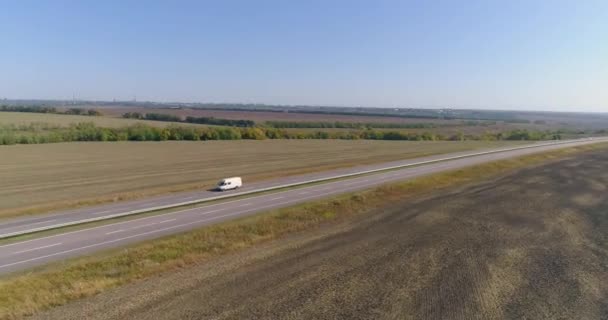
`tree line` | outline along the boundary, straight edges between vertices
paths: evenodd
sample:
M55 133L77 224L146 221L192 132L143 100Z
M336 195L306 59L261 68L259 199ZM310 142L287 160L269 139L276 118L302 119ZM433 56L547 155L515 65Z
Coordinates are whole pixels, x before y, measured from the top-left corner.
M83 141L151 141L184 140L192 141L207 140L239 140L244 139L253 140L276 139L337 139L356 140L360 139L377 140L407 140L411 141L460 140L552 140L561 139L562 132L517 130L499 133L487 133L479 135L470 135L458 134L447 136L430 132L410 133L387 131L380 131L371 129L333 132L322 131L306 132L293 132L275 128L259 127L202 127L171 125L163 128L154 127L141 123L119 128L107 128L99 127L90 121L82 123L74 124L67 127L38 126L33 130L27 130L27 127L17 128L10 126L0 127L0 144L4 145L19 144L28 144Z
M225 119L210 117L197 117L187 116L185 119L181 117L174 115L169 114L147 113L143 114L136 112L128 112L123 114L123 118L146 120L162 121L169 122L175 122L190 123L212 125L224 126L243 127L251 127L255 126L255 122L251 120L241 120Z
M269 127L276 128L338 128L355 129L378 128L395 128L412 129L435 128L438 126L433 123L373 123L351 122L345 122L341 121L329 122L295 121L265 121L264 124Z
M93 109L75 108L70 108L62 112L58 110L54 107L38 106L12 106L2 105L0 108L0 112L14 112L37 113L64 114L71 115L101 116L103 114L97 110Z

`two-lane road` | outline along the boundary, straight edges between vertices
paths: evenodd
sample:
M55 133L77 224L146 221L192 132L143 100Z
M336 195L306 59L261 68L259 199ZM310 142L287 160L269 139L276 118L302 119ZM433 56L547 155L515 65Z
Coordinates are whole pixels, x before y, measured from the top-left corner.
M566 144L540 146L533 148L520 149L461 158L361 176L267 194L259 195L207 205L202 207L178 210L173 212L69 232L0 246L0 273L22 270L35 266L104 249L122 246L140 241L189 230L202 226L271 209L279 208L343 193L365 189L393 181L405 180L438 172L466 167L477 164L577 145L606 141L606 139L577 141ZM50 215L50 219L62 219L62 216ZM415 162L421 159L409 160Z

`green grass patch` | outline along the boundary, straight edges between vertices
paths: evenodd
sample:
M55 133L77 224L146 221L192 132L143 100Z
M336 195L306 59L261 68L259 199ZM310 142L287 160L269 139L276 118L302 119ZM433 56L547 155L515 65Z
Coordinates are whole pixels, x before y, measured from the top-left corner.
M389 184L381 187L272 211L179 234L123 248L103 252L91 257L77 258L34 269L29 272L5 276L0 279L0 319L16 319L81 298L91 296L112 288L205 261L258 244L283 237L288 234L318 227L323 224L339 222L359 214L372 213L381 208L416 196L427 195L440 190L503 175L524 167L540 164L584 152L608 149L608 143L568 148L514 159L494 162L463 169L433 175L406 182Z

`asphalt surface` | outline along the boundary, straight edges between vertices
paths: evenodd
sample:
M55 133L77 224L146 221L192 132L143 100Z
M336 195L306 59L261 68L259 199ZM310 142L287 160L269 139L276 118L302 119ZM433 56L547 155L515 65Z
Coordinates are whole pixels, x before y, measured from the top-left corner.
M593 143L607 139L576 141L567 144L539 146L535 148L522 149L456 159L330 182L278 192L222 202L196 208L179 210L156 216L147 217L69 232L0 246L0 274L23 270L50 262L85 254L104 249L112 248L189 230L206 225L253 214L258 212L292 205L343 193L365 189L393 181L405 180L442 171L451 170L492 161L573 146ZM156 206L161 203L183 201L185 197L201 197L218 195L213 192L202 192L189 195L182 194L157 198L146 201L137 201L51 215L25 220L16 220L0 225L1 232L29 224L43 224L55 219L52 223L66 219L73 219L83 216L109 214L138 206ZM307 175L258 184L252 184L244 191L274 184L284 184L288 181L306 178L310 179L313 175ZM352 170L365 171L374 168L390 167L398 164L394 162L389 164L353 168L340 171L345 172ZM398 163L402 164L419 162L425 160L418 158ZM330 173L322 173L317 176L334 176L338 170ZM426 158L427 159L446 158L449 154Z

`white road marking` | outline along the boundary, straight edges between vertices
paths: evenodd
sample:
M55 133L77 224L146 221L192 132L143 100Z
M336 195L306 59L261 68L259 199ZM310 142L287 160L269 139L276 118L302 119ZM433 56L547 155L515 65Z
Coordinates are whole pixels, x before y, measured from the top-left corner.
M97 215L111 212L112 211L114 210L106 210L104 211L90 213L93 215Z
M131 228L123 229L118 230L106 233L106 235L107 235L120 232L134 230L146 227L164 223L165 223L177 220L175 219L167 219L169 220L164 220L159 222L155 222L137 226Z
M244 206L248 206L252 204L253 203L244 203L246 204L242 204L234 207L235 208L243 207Z
M269 199L267 200L272 201L280 199L283 199L284 198L282 195L281 197L277 197Z
M48 255L44 257L40 257L36 258L0 266L2 268L12 265L24 263L29 261L42 259L49 256L54 256L60 254L79 250L97 246L107 243L111 243L122 240L127 239L134 237L143 235L162 231L179 227L183 225L174 226L158 230L156 230L111 241L98 244L91 245L80 248L68 250L58 253ZM104 227L108 227L109 225L92 228L66 233L48 237L40 238L2 246L0 248L16 245L21 245L26 242L36 241L53 237L64 236L67 234L79 232L85 232L89 231L93 229ZM230 216L247 212L254 210L259 210L265 208L263 207L253 208L253 209L242 212L238 212L220 216L215 217L208 219L204 219L189 223L184 225L187 225L193 223L218 219L226 216ZM189 209L170 213L168 214L174 214L180 212L196 210L202 208L197 208L193 209ZM147 218L143 218L141 219L137 219L120 223L112 224L114 225L132 222L136 220L142 220ZM223 203L216 204L219 205L224 205L231 201ZM232 201L231 202L235 202L245 200L244 198L240 200ZM298 201L302 201L308 198L302 199L295 199ZM284 204L292 202L292 201L281 203ZM311 186L309 188L313 188L316 186ZM507 151L506 149L501 151ZM289 192L288 190L283 192ZM307 191L302 193L308 193ZM278 204L272 204L275 205L280 205Z
M215 209L217 210L205 211L198 214L203 215L207 215L207 214L215 212L225 210L223 209Z
M2 265L0 265L0 269L33 261L35 261L55 256L90 248L96 247L129 239L145 235L156 233L190 225L202 222L209 221L221 218L240 214L251 211L262 209L273 205L269 205L248 210L205 219L198 220L186 223L150 231L125 237L107 241L102 242L77 248L66 250L46 255L24 260ZM292 200L280 203L278 205L286 204L292 202L297 201L301 201L309 198L302 199Z
M13 254L18 254L22 253L29 252L37 250L51 247L63 244L61 243L57 243L49 245L34 248L25 250L18 251Z
M0 248L3 248L22 244L37 241L44 240L57 237L65 236L65 235L78 233L90 231L96 229L105 228L113 226L125 224L133 222L138 221L146 220L156 218L156 216L152 216L148 217L145 217L106 225L68 232L60 234L44 237L3 245L0 245ZM163 215L165 216L177 214L208 208L221 205L225 205L231 203L240 202L246 200L250 200L251 198L241 199L213 204L202 207L186 209L170 212ZM210 213L223 210L225 209L218 209L220 210L215 210L203 212L202 214ZM311 188L315 186L313 186L306 188ZM288 192L287 190L282 192Z
M329 177L301 182L302 184L339 178L350 176L394 169L405 169L408 167L432 163L449 160L453 160L485 155L492 154L494 158L500 158L500 156L496 156L496 154L512 151L516 151L526 149L540 148L542 152L542 146L547 150L551 150L562 145L571 144L587 144L588 141L581 143L581 140L570 140L566 141L545 143L538 143L522 146L507 148L497 149L474 153L469 153L448 157L408 163L387 167L368 170L344 175ZM48 226L49 227L56 227L70 225L75 223L69 222L64 224ZM287 187L291 184L276 186L270 187L270 189ZM145 206L160 203L158 202L154 202L143 205ZM605 139L594 139L592 143L597 141L601 141ZM88 220L84 219L85 220L76 221L76 223L81 223ZM177 206L181 204L171 204L170 207ZM212 199L204 199L201 201L208 201ZM263 189L257 190L257 192L265 190L264 187ZM30 230L25 230L28 232L34 232ZM7 235L0 235L0 237L4 237ZM62 215L66 215L71 213L60 214ZM145 208L149 210L154 208ZM314 186L308 187L313 189ZM246 194L247 192L242 193Z

